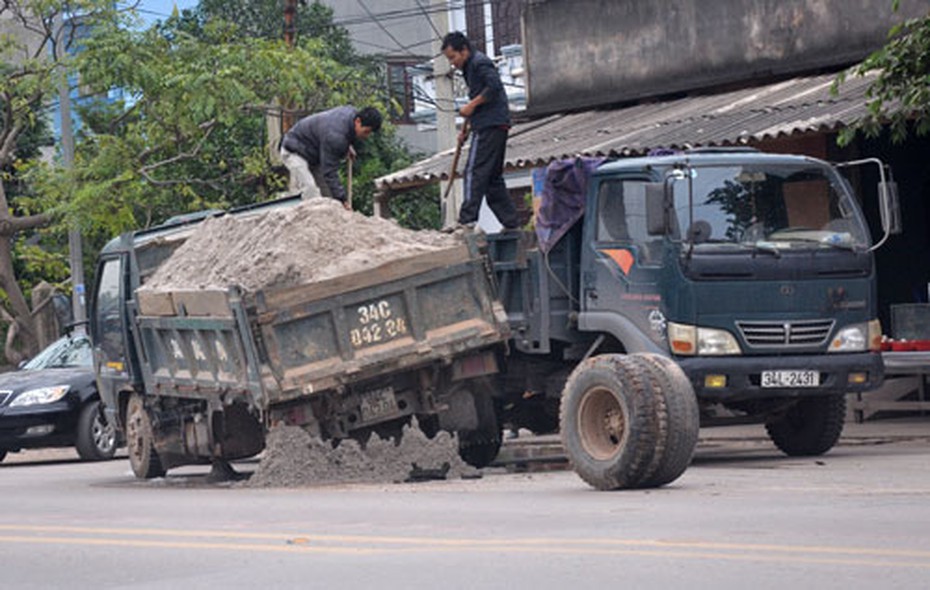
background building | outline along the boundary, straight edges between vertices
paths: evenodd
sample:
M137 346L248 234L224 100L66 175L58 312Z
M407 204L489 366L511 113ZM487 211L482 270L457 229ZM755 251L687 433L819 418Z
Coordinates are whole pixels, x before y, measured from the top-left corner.
M437 151L436 123L436 89L433 77L433 57L445 60L436 50L436 43L443 31L463 31L478 49L496 60L511 101L511 108L518 111L524 107L522 48L520 44L520 0L357 0L353 1L323 0L334 12L334 23L347 29L355 47L361 53L383 58L386 82L392 96L392 117L401 137L413 151L431 155ZM465 104L466 89L458 76L455 95L459 104Z

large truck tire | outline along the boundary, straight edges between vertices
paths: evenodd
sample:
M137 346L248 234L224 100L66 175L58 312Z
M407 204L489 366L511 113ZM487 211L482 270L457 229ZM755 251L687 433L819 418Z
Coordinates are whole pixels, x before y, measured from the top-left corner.
M102 461L112 459L116 451L117 445L117 437L115 428L107 423L101 411L101 401L93 400L84 405L80 412L77 423L76 444L76 449L81 459L85 461Z
M138 479L149 479L163 476L166 472L155 449L153 430L150 417L145 407L142 394L134 393L128 403L126 415L126 427L127 449L132 470Z
M647 470L637 487L644 488L659 487L670 483L680 477L691 463L698 440L700 417L698 402L692 386L682 369L671 359L660 354L644 353L630 357L642 362L654 381L655 388L659 392L662 402L659 406L666 415L666 419L658 421L660 426L664 423L666 428L661 432L653 462Z
M781 451L790 456L814 456L826 453L838 442L844 426L846 407L846 399L844 394L834 394L829 396L801 398L786 414L778 419L766 423L766 429L770 438Z
M496 459L502 445L501 430L498 420L491 391L491 384L485 380L476 380L471 387L471 393L474 403L478 421L478 427L474 430L458 431L459 449L459 456L467 463L476 468L486 467Z
M612 354L593 357L581 363L571 374L564 388L560 412L560 424L562 443L573 469L586 483L599 490L612 490L638 487L652 462L659 436L661 416L656 412L656 393L651 386L642 363L625 356Z

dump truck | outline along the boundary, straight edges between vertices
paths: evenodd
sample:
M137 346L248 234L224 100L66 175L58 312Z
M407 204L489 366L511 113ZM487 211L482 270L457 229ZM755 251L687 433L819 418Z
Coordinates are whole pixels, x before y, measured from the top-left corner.
M889 168L876 159L834 164L806 156L767 154L748 148L709 148L608 161L586 157L555 162L548 166L534 232L489 235L489 255L511 331L511 352L502 371L490 378L501 422L539 432L560 431L568 458L588 469L585 477L595 485L608 485L610 462L625 460L628 428L637 418L623 390L635 391L633 384L607 376L626 359L644 356L680 367L686 383L677 387L695 395L702 425L763 423L773 443L787 455L820 455L835 445L844 425L846 395L879 387L883 379L873 251L900 227L896 190ZM856 171L853 180L863 187L866 170L876 170L884 236L874 245L853 186L841 171ZM677 429L689 421L678 417Z
M300 199L284 199L264 205L179 219L160 227L124 234L103 248L97 265L97 282L90 307L95 366L108 423L116 425L126 438L132 470L140 478L154 478L179 465L227 461L252 456L263 450L268 429L278 424L299 426L328 440L365 439L375 432L385 438L398 434L412 416L420 416L424 427L460 432L463 456L469 457L469 440L479 435L484 409L492 403L486 392L474 391L473 383L498 370L498 359L508 336L505 315L496 301L486 263L475 240L397 260L367 270L325 280L248 291L234 284L224 288L145 289L146 281L204 223L201 218L228 215L245 218L296 205Z
M512 378L521 369L536 371L536 366L509 361L511 322L499 299L487 241L482 234L462 235L455 246L388 261L367 270L282 286L244 289L240 285L152 288L158 270L172 266L173 256L210 216L243 219L300 203L291 198L223 213L210 211L147 230L123 234L101 250L90 309L95 368L107 419L125 436L132 470L138 478L156 478L175 466L203 463L221 464L260 453L273 426L297 426L335 444L350 437L363 443L374 433L384 438L400 436L413 417L428 437L442 430L458 434L460 456L477 468L490 463L501 445L498 375L506 365ZM569 396L562 418L587 435L588 446L577 448L576 467L584 479L599 489L660 486L677 478L689 464L697 438L697 408L692 391L681 370L658 355L600 355L590 359L566 354L565 360L578 367L567 389L588 391L587 396ZM526 292L527 308L550 292ZM527 404L535 403L527 389Z

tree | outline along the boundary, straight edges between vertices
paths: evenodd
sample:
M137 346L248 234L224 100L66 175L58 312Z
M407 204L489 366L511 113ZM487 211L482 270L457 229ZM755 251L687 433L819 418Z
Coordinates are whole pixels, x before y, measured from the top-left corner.
M911 126L918 136L926 135L930 130L930 11L925 16L906 20L890 29L888 43L865 59L862 63L839 75L833 87L834 93L849 75L862 76L877 70L877 78L866 91L868 114L854 122L840 133L839 141L842 146L850 143L857 133L861 132L870 137L876 137L886 123L890 128L892 139L898 143L906 137ZM893 10L898 11L899 0L893 0Z
M79 41L79 30L76 26L63 27L58 23L65 17L80 19L81 26L93 27L99 22L114 22L122 18L110 0L7 0L0 7L0 22L5 23L4 32L0 36L0 162L0 285L4 298L0 314L8 323L4 349L7 361L15 363L37 352L37 341L30 308L17 278L13 253L16 236L25 231L46 226L52 222L56 214L55 208L32 208L19 200L12 202L13 194L6 191L9 183L19 183L22 179L16 172L27 165L27 136L38 128L50 98L56 95L59 83L68 72L72 62L71 52Z
M295 22L298 45L308 42L320 42L327 56L355 73L367 89L360 105L376 104L387 105L390 101L383 64L374 57L361 55L353 48L347 31L333 23L333 10L319 2L298 5ZM281 2L269 2L262 0L202 0L196 9L182 12L180 27L194 35L201 35L207 23L222 21L234 24L243 35L257 38L277 39L282 37L283 10ZM354 172L354 208L371 215L373 207L374 179L411 164L419 157L410 153L397 138L394 128L388 125L382 131L360 147L360 158ZM406 192L390 201L390 213L402 225L413 229L438 228L441 223L438 190L436 185ZM313 105L301 104L296 114L300 116L313 113Z
M112 233L159 222L171 215L206 208L254 202L267 198L283 187L283 179L272 169L265 151L264 116L278 97L319 110L367 95L365 79L329 58L321 43L309 41L289 50L282 41L242 37L236 26L221 20L207 22L194 36L181 19L171 19L144 32L114 26L97 30L79 59L83 86L101 95L114 88L121 89L123 99L99 100L82 109L86 129L79 146L73 179L58 179L58 184L70 182L78 186L70 210L88 226L105 227Z

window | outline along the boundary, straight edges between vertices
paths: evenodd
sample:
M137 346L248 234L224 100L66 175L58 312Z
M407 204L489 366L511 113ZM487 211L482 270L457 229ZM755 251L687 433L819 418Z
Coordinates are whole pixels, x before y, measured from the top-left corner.
M411 117L414 107L413 84L407 68L414 64L403 63L387 63L387 81L390 98L390 110L393 123L409 124L413 122Z
M776 242L795 248L864 247L868 244L868 234L853 205L853 198L827 170L819 166L786 164L760 165L749 166L711 166L690 168L690 182L679 180L673 183L677 218L683 228L689 228L682 237L702 249L735 248L740 245Z
M101 269L95 301L94 318L94 340L104 353L106 362L124 363L123 328L121 306L121 261L118 257L105 261Z
M637 253L637 261L643 264L658 263L661 250L661 238L648 235L646 220L646 200L645 181L641 180L623 179L625 180L608 180L601 184L598 193L596 240L603 242L627 242L633 244Z

